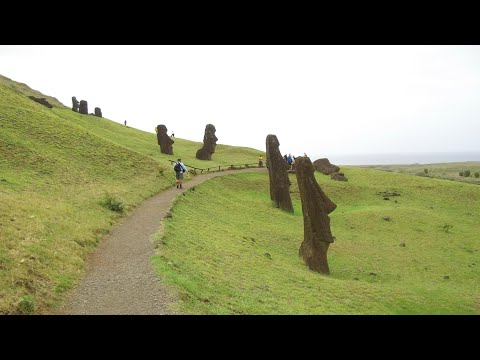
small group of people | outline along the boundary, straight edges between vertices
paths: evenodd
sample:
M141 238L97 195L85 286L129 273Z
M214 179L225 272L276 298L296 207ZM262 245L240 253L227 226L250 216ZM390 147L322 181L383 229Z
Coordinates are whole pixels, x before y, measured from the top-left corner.
M285 153L284 158L288 170L295 170L295 156L293 156L290 154L288 154L288 157Z

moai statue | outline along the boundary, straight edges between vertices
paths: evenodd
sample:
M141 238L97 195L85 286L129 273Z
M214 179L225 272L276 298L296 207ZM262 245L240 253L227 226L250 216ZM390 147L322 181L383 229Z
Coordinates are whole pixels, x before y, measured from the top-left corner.
M100 108L99 107L95 107L94 112L95 116L100 117L102 117L102 113Z
M267 166L268 168L270 183L270 197L275 203L276 207L289 212L293 213L293 207L289 191L290 185L290 180L289 180L285 162L279 150L279 142L276 135L268 135L266 139Z
M296 175L301 199L304 222L304 239L299 250L299 256L301 256L311 270L326 274L330 274L327 258L327 253L329 245L334 242L330 227L330 219L328 215L336 208L336 204L332 202L322 190L318 184L314 175L315 169L312 163L308 157L297 157L295 161L296 167Z
M215 151L216 143L218 139L215 135L216 130L213 124L206 125L204 137L203 141L204 143L202 148L198 150L196 154L196 158L202 160L211 160L211 156Z
M321 172L326 175L330 175L334 173L336 173L340 171L339 167L333 164L332 165L328 159L329 158L320 158L322 159L318 159L313 162L313 165L316 170Z
M73 96L72 99L72 109L74 112L78 112L79 110L79 103L75 96Z
M166 154L173 155L173 145L174 141L167 135L167 129L165 125L158 125L156 129L157 135L158 145L160 145L160 152Z
M88 114L88 106L87 101L83 100L81 100L80 103L79 110L80 114Z
M36 102L41 104L42 105L47 107L48 108L53 108L53 105L50 104L46 99L47 98L37 98L33 96L29 96L30 99Z

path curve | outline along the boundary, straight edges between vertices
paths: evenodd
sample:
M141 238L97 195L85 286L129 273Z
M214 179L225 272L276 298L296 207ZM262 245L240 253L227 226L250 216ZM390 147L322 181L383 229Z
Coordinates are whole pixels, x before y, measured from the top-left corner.
M150 260L154 253L154 245L151 238L160 229L160 221L166 214L170 208L175 197L192 187L206 180L214 177L243 172L264 172L267 168L253 168L251 169L234 170L196 175L190 180L184 182L183 189L170 188L147 200L136 208L130 215L124 218L114 226L109 236L103 239L97 248L87 259L87 269L86 276L68 294L64 305L54 313L59 314L130 314L134 315L153 314L173 314L167 305L175 301L172 295L168 293L155 273Z

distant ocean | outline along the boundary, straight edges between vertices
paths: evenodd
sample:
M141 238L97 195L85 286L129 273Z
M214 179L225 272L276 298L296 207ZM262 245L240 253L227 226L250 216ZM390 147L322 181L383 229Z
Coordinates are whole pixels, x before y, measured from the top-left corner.
M403 164L407 165L414 164L424 164L445 163L475 161L480 162L480 151L476 151L472 152L430 153L407 153L377 154L360 154L346 155L316 156L310 157L312 161L326 156L332 164L339 165L396 165Z

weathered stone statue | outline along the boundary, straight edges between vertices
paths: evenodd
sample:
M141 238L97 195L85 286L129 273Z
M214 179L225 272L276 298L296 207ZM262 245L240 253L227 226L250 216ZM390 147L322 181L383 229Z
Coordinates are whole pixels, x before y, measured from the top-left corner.
M41 104L42 105L47 107L48 108L53 108L53 105L50 104L46 99L47 98L37 98L33 96L28 96L30 99L36 102Z
M327 259L327 253L329 245L334 241L330 228L330 219L328 215L336 208L336 204L332 202L322 190L318 184L314 176L315 169L308 157L297 157L295 161L296 165L296 175L301 198L302 208L304 220L304 239L299 250L299 254L304 260L310 269L325 274L330 274Z
M279 148L279 142L276 135L268 135L266 139L267 167L268 167L270 183L270 197L275 203L276 207L289 212L293 213L293 207L289 191L290 183L284 159L281 154Z
M94 111L95 115L95 116L100 117L102 117L102 113L100 108L99 107L95 107Z
M79 111L79 103L75 96L73 96L72 99L72 111L77 112Z
M332 174L331 175L331 179L338 181L348 181L348 180L345 176L343 172L336 172Z
M161 153L172 155L173 155L173 146L172 146L174 142L167 134L167 129L165 125L158 125L156 129L157 135L158 145L160 145L160 149Z
M87 101L83 100L81 100L80 103L79 110L80 114L88 114L88 106Z
M333 164L332 165L328 159L329 158L321 158L323 159L318 159L313 162L313 165L315 169L321 172L326 175L331 175L331 174L339 172L340 168L337 166Z
M198 150L196 154L196 158L202 160L211 160L211 156L215 151L216 143L218 139L215 135L216 130L213 124L206 125L204 137L203 141L204 143L202 148Z

